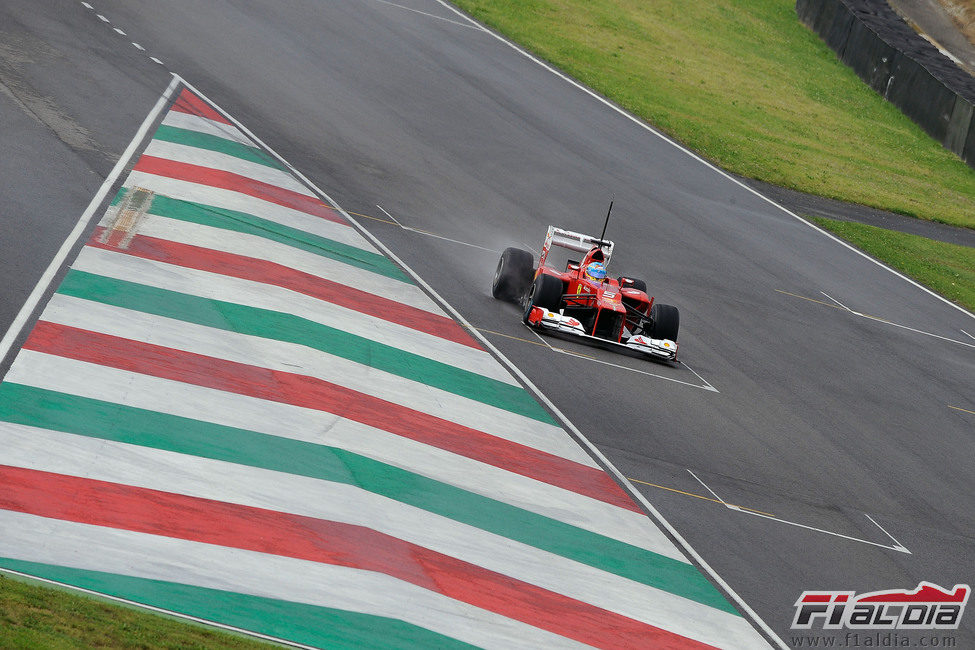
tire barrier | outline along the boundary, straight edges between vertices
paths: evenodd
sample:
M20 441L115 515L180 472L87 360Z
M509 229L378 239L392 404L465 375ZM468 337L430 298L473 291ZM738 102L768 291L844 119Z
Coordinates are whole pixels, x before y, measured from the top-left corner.
M857 75L886 99L894 104L946 148L960 156L969 166L975 166L975 79L917 33L883 0L796 0L796 11L801 22L817 33Z

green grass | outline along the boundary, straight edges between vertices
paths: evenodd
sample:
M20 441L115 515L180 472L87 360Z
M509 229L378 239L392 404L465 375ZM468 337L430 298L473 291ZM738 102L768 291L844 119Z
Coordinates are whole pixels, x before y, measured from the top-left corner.
M275 646L201 626L88 597L77 595L66 590L44 587L0 574L0 648L101 648L264 649Z
M815 223L858 247L862 250L954 302L975 312L975 248L944 243L922 237L860 224L820 218L811 218Z
M948 223L975 228L975 171L942 147L856 77L815 34L799 23L792 0L718 0L709 3L681 0L454 0L455 4L609 98L732 172L794 189Z

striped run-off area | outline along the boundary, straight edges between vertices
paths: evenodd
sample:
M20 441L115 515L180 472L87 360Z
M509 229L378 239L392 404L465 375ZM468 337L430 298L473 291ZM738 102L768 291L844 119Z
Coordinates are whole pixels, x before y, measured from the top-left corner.
M0 567L301 644L332 647L563 647L755 647L763 640L627 495L480 344L424 294L405 272L213 107L185 89L165 116L110 207L46 305L0 388Z

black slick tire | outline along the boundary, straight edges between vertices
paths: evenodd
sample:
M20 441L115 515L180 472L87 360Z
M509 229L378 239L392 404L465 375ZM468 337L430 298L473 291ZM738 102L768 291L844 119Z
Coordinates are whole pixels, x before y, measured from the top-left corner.
M525 301L525 309L522 320L527 324L533 307L541 307L553 311L557 311L564 291L563 283L559 278L544 274L539 275L529 289Z
M651 338L660 339L668 339L676 342L679 328L679 312L677 308L670 305L655 303L651 308L649 316L652 324L647 333Z
M495 298L512 302L518 301L525 293L532 279L533 263L533 257L530 252L520 249L509 247L504 250L499 260L492 286L492 294Z

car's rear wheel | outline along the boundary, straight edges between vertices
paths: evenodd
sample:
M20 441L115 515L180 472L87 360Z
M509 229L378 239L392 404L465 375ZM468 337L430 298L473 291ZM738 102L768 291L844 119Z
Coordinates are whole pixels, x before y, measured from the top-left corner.
M531 282L533 267L533 257L530 252L520 249L509 247L504 250L499 260L492 286L492 295L498 299L514 302L522 297Z
M639 279L631 278L625 276L621 276L617 279L621 288L626 288L635 289L646 293L647 289L647 286L645 281Z
M522 319L527 324L532 310L535 306L554 311L558 310L564 290L563 282L558 278L544 273L539 275L529 289L525 301L525 311Z
M656 303L651 307L650 314L651 326L647 332L651 338L660 339L668 339L673 341L677 340L679 325L679 312L677 308L670 305Z

